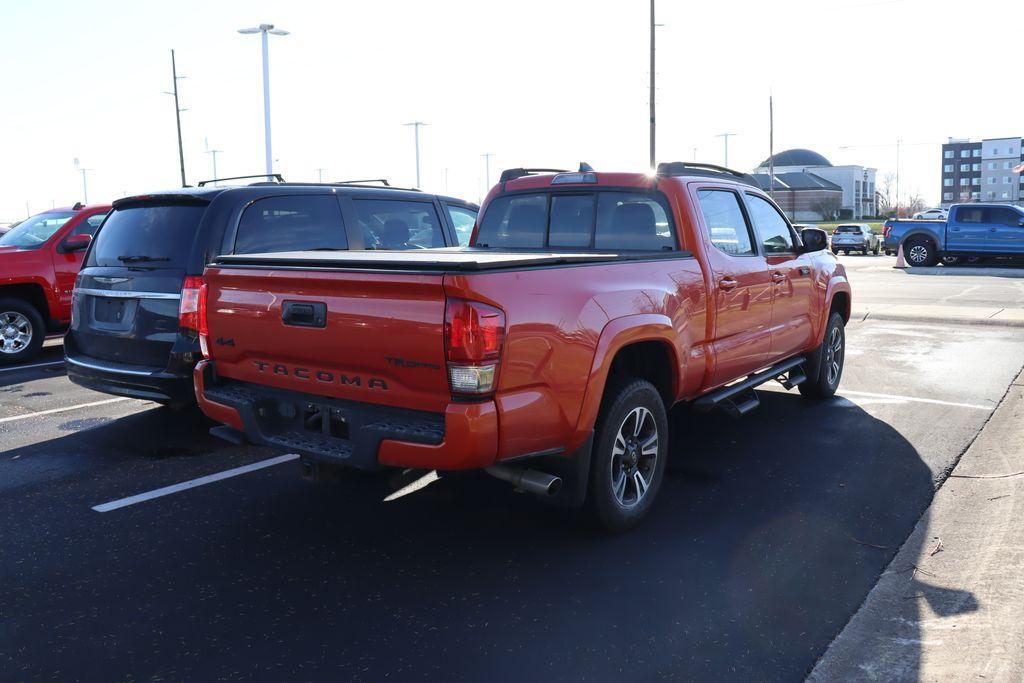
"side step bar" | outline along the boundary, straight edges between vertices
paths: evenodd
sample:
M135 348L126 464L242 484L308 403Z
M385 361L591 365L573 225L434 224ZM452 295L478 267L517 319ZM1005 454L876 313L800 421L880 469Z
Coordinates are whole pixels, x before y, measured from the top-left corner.
M721 408L735 417L745 415L760 405L754 388L775 378L787 390L807 380L802 367L806 359L801 355L779 363L769 368L749 376L743 380L716 390L694 401L694 408L701 412L708 412L715 408Z

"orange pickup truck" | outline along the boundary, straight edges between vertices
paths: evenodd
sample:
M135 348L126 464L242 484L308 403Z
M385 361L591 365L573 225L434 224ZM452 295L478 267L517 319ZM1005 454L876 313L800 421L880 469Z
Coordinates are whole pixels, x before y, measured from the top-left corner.
M827 235L813 228L798 234L778 207L746 175L720 167L676 162L660 165L656 174L595 172L584 164L579 172L507 171L487 196L468 248L406 251L302 252L221 256L207 268L200 303L200 336L205 358L195 369L196 395L205 414L224 424L215 434L301 453L310 469L333 465L367 469L387 467L444 471L478 468L549 500L588 506L605 528L622 531L646 515L659 489L670 451L667 411L679 402L699 411L723 409L738 417L757 407L756 385L775 380L812 398L832 397L840 381L852 294L843 268L827 249Z

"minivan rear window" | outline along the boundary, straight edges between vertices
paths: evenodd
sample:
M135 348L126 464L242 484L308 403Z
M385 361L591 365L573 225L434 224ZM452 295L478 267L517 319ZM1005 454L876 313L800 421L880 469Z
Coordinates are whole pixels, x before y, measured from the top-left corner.
M287 195L260 199L243 211L238 227L234 247L234 254L266 253L323 249L328 250L346 250L348 245L339 205L336 197L325 195Z
M128 266L146 268L185 268L198 226L206 207L189 205L168 205L156 206L148 205L114 210L108 217L90 249L85 266Z

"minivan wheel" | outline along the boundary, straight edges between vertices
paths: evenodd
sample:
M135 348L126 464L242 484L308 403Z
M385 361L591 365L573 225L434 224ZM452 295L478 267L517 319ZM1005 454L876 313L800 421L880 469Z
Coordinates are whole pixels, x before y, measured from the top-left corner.
M620 532L635 526L648 512L662 483L667 456L668 428L666 409L657 389L647 380L628 378L611 381L608 388L595 432L587 503L592 514L607 531Z
M45 333L45 322L36 308L25 302L17 299L0 299L0 364L7 364L25 361L37 355L43 344Z
M838 388L841 379L845 357L845 332L843 316L837 312L832 312L827 326L822 344L807 357L807 379L797 386L802 396L815 399L824 399L832 397Z

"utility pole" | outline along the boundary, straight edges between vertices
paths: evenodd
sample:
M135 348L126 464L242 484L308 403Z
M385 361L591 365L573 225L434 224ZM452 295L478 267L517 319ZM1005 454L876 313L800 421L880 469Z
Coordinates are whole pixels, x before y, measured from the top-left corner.
M323 182L323 171L327 169L319 167L315 169L317 171L318 175L318 182L322 184Z
M492 153L486 153L481 155L485 160L485 192L489 191L491 186L490 183L490 175L489 171L490 165L490 159L495 155Z
M217 154L222 152L222 150L212 149L207 148L206 153L210 154L212 158L212 164L213 180L215 185L218 178L217 165Z
M900 149L902 142L901 138L897 138L896 143L896 175L895 184L896 206L896 219L900 218L899 184L900 172Z
M260 24L258 27L239 29L238 34L261 34L264 112L265 154L265 167L267 176L272 178L273 170L273 161L271 139L271 117L270 110L269 77L268 34L283 36L289 35L288 31L276 28L273 24Z
M655 150L656 138L656 117L655 94L655 82L656 78L655 73L656 62L655 55L655 32L656 27L655 18L655 0L650 0L650 53L649 58L650 62L649 85L649 148L650 146L649 162L650 168L654 169L656 165L656 154Z
M87 172L91 170L80 166L79 158L75 158L74 161L75 168L82 173L83 189L83 204L88 204L87 183Z
M419 135L420 128L428 124L418 121L402 124L406 126L412 126L414 129L415 157L416 182L415 186L418 190L420 187L420 158Z
M769 126L770 130L769 139L769 194L774 199L774 181L775 177L774 170L774 146L773 101L772 95L770 93L769 102Z
M173 93L167 94L173 94L175 107L180 170L182 187L186 187L186 180L183 153L183 148L180 117L180 113L185 110L180 108L178 90L178 80L185 77L178 77L176 71L175 51L171 49L172 65Z
M734 133L730 133L726 132L721 134L716 135L716 137L722 137L724 141L724 161L723 165L728 167L728 141L729 137L738 135Z
M693 161L696 162L697 160L697 150L698 148L696 146L692 148L693 156Z

